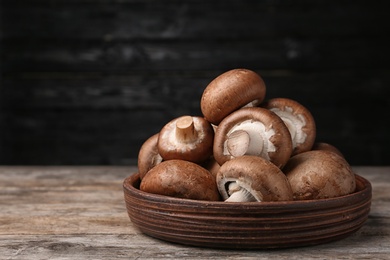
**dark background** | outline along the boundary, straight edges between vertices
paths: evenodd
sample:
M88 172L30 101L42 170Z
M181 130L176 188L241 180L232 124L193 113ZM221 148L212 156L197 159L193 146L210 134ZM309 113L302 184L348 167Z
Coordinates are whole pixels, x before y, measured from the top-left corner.
M338 147L352 165L388 165L390 156L389 118L390 106L389 25L387 1L246 1L76 0L57 0L21 1L1 1L0 60L1 79L0 90L0 164L53 165L127 165L135 162L139 148L145 139L157 132L171 119L185 114L200 115L199 101L203 90L212 79L230 69L241 67L254 70L262 76L267 86L267 98L284 97L295 99L311 111L317 123L317 140L328 142Z

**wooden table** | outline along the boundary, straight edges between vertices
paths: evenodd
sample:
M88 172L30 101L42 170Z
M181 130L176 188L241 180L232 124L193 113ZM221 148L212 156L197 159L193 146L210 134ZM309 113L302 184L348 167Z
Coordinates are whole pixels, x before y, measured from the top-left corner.
M356 173L368 179L373 187L372 205L368 221L359 231L342 240L316 246L278 250L241 251L237 250L218 250L183 246L154 239L143 234L133 226L127 215L123 198L122 183L125 177L136 171L134 167L11 167L1 166L0 171L0 259L133 259L137 258L210 259L334 259L390 259L390 167L354 167Z

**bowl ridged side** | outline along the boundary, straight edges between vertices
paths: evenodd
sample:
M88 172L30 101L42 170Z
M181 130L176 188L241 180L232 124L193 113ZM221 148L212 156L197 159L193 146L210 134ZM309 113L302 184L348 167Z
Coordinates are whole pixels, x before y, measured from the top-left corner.
M164 240L183 244L206 247L223 248L263 248L286 247L309 245L322 243L343 238L358 230L368 218L371 201L371 186L369 182L356 174L357 189L355 193L337 198L320 200L302 201L250 203L234 203L201 201L181 199L142 192L138 189L139 185L139 178L136 174L124 179L124 193L128 214L133 224L146 234Z

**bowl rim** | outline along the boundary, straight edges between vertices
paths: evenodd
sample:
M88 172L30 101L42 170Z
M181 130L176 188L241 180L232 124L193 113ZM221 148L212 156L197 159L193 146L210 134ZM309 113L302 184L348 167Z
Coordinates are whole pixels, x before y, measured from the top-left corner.
M123 188L125 192L133 197L144 200L151 201L156 203L173 205L195 207L199 208L206 207L211 207L224 208L228 207L233 209L236 208L238 209L243 208L247 209L254 208L276 208L284 209L293 208L296 210L315 207L320 207L329 208L329 205L334 205L334 207L344 207L346 202L351 205L351 200L359 201L364 198L371 200L372 194L372 187L370 182L363 177L355 173L356 184L356 188L355 192L345 195L331 198L304 200L282 201L258 202L234 202L214 201L198 200L172 197L164 195L150 193L142 191L138 187L140 182L139 173L135 172L134 173L125 178L123 182Z

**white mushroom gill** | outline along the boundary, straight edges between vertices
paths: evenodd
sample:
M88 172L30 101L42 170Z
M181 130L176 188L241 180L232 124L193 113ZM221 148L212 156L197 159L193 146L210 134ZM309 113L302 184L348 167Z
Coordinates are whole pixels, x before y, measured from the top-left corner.
M242 108L251 107L256 107L261 103L260 100L256 99L252 101L242 107Z
M268 160L270 160L268 153L277 151L270 139L275 133L274 129L270 128L267 132L265 126L262 122L251 120L246 120L232 127L227 134L228 137L224 144L224 148L223 155L230 155L232 158L243 155L249 155L260 156ZM242 133L244 132L248 135L248 142L237 142L233 139L242 140L246 140L245 134ZM234 146L231 145L234 141Z
M157 153L152 157L151 164L153 166L155 166L163 161L163 159L159 153Z
M226 199L225 202L254 202L258 201L251 193L251 192L246 189L238 184L237 182L231 182L227 184L227 193L229 196L230 197Z
M304 143L307 137L307 134L302 130L305 125L306 125L306 121L303 115L301 114L295 114L292 108L286 105L282 111L280 108L274 108L270 109L271 111L275 113L283 120L289 131L291 135L292 140L293 148L297 147L300 144Z

